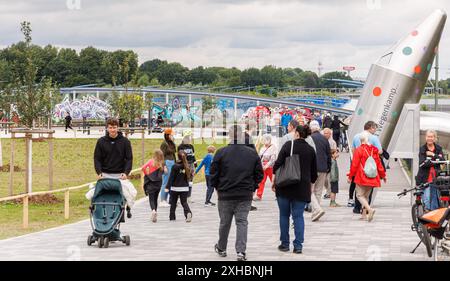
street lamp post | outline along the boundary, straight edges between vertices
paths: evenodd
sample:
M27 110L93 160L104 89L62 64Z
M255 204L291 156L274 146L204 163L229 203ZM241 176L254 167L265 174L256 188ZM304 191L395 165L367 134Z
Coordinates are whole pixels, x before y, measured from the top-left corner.
M437 111L438 109L438 100L439 82L439 51L436 52L435 65L435 103L434 110Z

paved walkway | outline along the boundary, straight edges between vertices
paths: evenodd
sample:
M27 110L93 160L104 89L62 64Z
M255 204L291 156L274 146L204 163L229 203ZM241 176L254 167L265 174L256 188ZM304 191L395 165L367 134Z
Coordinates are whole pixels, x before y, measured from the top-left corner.
M250 213L247 253L249 260L428 260L422 245L414 255L409 253L418 241L417 235L409 229L411 223L409 197L398 199L395 194L408 184L397 162L392 162L388 174L390 183L379 191L374 205L377 210L373 223L362 222L347 206L333 209L327 207L328 200L321 202L327 212L319 222L311 223L310 214L306 214L306 235L303 254L282 253L277 250L279 242L278 211L274 195L268 185L262 201L255 203L259 210ZM227 258L221 259L213 252L213 247L217 240L218 226L218 215L216 207L203 207L205 187L201 184L194 187L193 195L194 201L191 205L194 220L190 224L183 222L181 206L177 210L178 219L175 223L168 220L168 208L160 208L158 223L151 223L148 202L145 198L137 203L134 209L133 218L122 225L122 233L131 235L131 247L126 247L121 243L113 244L107 249L100 249L95 246L86 246L87 235L91 232L89 221L85 221L37 233L0 241L0 260L187 260L234 260L235 227L231 229L228 250L229 254ZM338 197L338 202L345 206L349 188L344 176L348 165L348 155L343 154L340 160L341 172L341 192Z

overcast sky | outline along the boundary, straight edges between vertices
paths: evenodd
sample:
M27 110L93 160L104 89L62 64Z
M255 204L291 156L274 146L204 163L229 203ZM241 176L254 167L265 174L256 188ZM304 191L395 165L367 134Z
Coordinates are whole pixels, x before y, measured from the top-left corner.
M253 66L260 67L270 64L280 67L298 67L317 72L317 64L321 60L325 72L339 70L345 65L356 66L353 76L365 78L371 64L397 41L409 33L435 9L450 11L450 0L444 0L254 0L98 0L36 0L30 1L18 0L12 1L0 0L0 48L21 40L19 22L26 20L32 23L34 43L41 45L51 44L62 47L69 47L79 50L89 45L109 50L122 48L132 49L139 54L140 63L155 58L179 62L189 67L202 66L235 66L242 69ZM444 31L441 43L441 77L450 77L450 30L448 26Z

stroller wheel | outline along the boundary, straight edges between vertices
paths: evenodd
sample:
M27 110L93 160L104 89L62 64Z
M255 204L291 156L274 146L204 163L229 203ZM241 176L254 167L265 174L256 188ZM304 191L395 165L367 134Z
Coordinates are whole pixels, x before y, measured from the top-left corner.
M124 236L123 238L125 242L124 243L128 246L130 246L130 241L131 243L130 238L130 236L128 235Z
M103 248L108 248L109 246L109 238L107 237L105 237L103 241Z
M87 245L90 246L91 246L94 241L92 240L94 240L92 235L89 235L87 241Z
M102 236L98 238L98 247L101 248L103 247L104 239L104 237Z

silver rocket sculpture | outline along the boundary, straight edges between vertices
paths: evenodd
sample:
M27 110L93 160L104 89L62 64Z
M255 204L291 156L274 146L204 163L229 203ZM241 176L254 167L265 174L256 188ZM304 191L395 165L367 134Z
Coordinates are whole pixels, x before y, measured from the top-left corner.
M351 122L348 133L350 141L358 133L364 130L364 124L368 121L373 121L378 124L377 136L379 136L382 147L387 149L393 134L401 112L405 103L418 103L427 81L430 73L447 17L446 13L441 10L436 10L423 22L390 49L375 63L371 67Z

